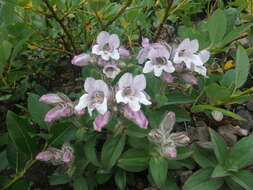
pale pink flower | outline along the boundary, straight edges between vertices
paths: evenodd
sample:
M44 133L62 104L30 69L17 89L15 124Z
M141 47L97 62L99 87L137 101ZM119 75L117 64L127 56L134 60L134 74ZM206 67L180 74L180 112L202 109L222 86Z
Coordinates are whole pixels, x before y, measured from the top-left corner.
M119 51L120 41L118 35L114 34L111 34L111 35L107 32L103 31L99 33L96 40L97 44L95 44L92 48L92 53L98 55L100 55L102 58L103 59L108 61L111 58L115 60L118 60L120 57Z
M132 121L141 128L145 128L146 129L148 125L148 121L143 112L139 110L140 111L134 111L127 106L126 106L122 109L124 109L123 114L125 115L123 116L127 118L127 119Z
M210 55L209 51L205 50L203 50L198 53L199 45L197 40L191 40L187 38L188 39L183 40L177 49L173 60L175 64L180 63L185 63L186 67L191 70L196 72L206 77L206 73L207 71L205 67L204 68L204 63L207 62L210 56Z
M52 159L53 158L53 154L49 151L43 151L45 152L41 152L38 154L37 155L35 159L41 161L45 161L46 162Z
M107 76L106 77L113 79L120 73L120 69L114 64L109 64L105 65L103 69L103 73Z
M88 77L85 81L84 88L87 93L81 96L79 100L79 103L75 106L75 110L78 111L82 110L87 107L88 109L89 114L92 115L92 111L95 109L101 114L105 114L107 111L107 104L109 95L110 95L108 86L107 85L104 81L100 80L95 80L94 78Z
M126 49L122 47L120 47L119 50L120 57L122 57L124 59L129 59L131 55L129 51L129 50Z
M110 115L111 115L110 112L106 112L104 115L100 114L97 115L94 122L93 123L94 130L99 131L99 133L106 124L107 126L108 121L109 123Z
M152 103L148 100L146 93L145 95L144 89L146 88L146 80L144 75L138 75L134 77L133 76L131 73L126 73L119 79L118 86L118 90L116 94L116 99L117 103L121 103L128 104L130 108L134 111L139 111L141 106L140 105L140 104L149 105Z

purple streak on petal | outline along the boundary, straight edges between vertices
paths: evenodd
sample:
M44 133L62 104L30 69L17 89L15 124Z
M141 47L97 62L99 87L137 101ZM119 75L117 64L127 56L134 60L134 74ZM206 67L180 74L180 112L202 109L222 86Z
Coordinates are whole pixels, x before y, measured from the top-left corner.
M109 122L110 116L110 112L106 112L104 115L100 114L96 116L98 117L96 117L94 122L93 123L94 130L101 132L102 128Z
M72 152L68 151L66 152L64 152L62 161L66 163L71 162L73 160L73 156Z
M57 120L63 117L69 117L71 114L72 113L70 108L68 107L57 107L59 106L55 107L47 112L47 113L44 119L45 122L52 122Z

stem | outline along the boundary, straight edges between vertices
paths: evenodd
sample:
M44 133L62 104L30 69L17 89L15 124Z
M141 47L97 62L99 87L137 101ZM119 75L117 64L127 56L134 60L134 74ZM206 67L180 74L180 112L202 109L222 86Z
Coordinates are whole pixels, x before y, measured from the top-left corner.
M60 25L67 36L69 40L75 54L77 54L77 50L74 44L74 42L70 33L67 28L64 24L62 20L58 17L52 6L49 4L48 0L43 0L43 1L46 5L52 14L52 15L55 19Z
M51 51L57 51L65 53L69 55L73 56L74 54L66 50L62 49L55 48L43 47L39 46L35 44L30 44L33 45L41 49Z
M166 7L164 16L161 23L160 24L156 32L155 36L155 40L159 40L158 39L162 30L163 26L166 21L168 16L169 16L169 11L173 2L173 0L167 0L167 7Z
M104 25L100 17L96 11L94 12L99 24L102 29L104 28Z
M130 6L131 2L132 4L132 0L128 0L121 8L117 14L109 21L101 28L104 30L115 21L118 17L122 15L127 7Z

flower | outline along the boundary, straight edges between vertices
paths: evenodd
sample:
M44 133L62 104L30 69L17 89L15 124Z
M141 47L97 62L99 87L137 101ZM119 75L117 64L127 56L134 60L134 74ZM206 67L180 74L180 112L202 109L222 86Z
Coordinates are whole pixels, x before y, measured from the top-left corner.
M106 64L103 69L103 73L107 76L106 77L113 79L120 73L120 69L114 64Z
M65 94L59 93L50 93L42 96L41 96L39 101L43 103L49 104L54 106L55 107L50 110L49 110L45 116L44 121L47 122L52 122L60 119L65 117L69 117L73 115L74 114L79 115L83 115L84 113L84 111L82 111L76 112L74 108L75 107L75 103L70 100Z
M105 114L107 111L107 103L109 95L110 95L108 86L107 85L104 81L100 80L95 80L94 78L88 77L85 81L84 88L87 93L80 97L79 102L75 107L75 109L78 113L81 109L82 110L87 107L88 107L88 111L90 115L92 115L92 111L95 109L101 114Z
M118 60L120 57L119 51L120 41L118 35L114 34L111 34L111 35L107 32L103 31L99 33L96 40L97 44L92 47L92 53L98 55L100 55L102 58L103 59L108 61L111 58L115 60Z
M197 78L191 73L183 73L181 76L184 81L190 84L197 84L198 82Z
M88 54L84 53L76 56L75 55L71 62L73 65L80 66L84 66L89 64L93 62L94 61L93 58Z
M149 39L147 38L143 38L142 41L142 47L143 47L139 52L137 56L137 59L139 64L143 64L148 57L149 52L153 49L159 49L164 48L166 47L159 43L149 43Z
M148 125L148 121L144 114L141 110L137 111L134 111L127 106L124 107L124 113L123 111L124 117L125 117L130 120L132 121L141 128L142 128L146 129Z
M126 73L119 79L118 86L118 90L116 93L116 99L117 103L121 103L128 104L131 109L136 112L140 110L140 103L146 105L150 105L151 103L147 98L147 96L144 91L144 90L146 87L146 80L144 75L143 74L135 76L135 77L130 73Z
M122 47L120 47L119 50L120 57L124 58L125 59L129 59L131 55L130 54L129 50L126 49Z
M206 77L206 68L203 66L205 62L209 59L210 55L209 51L205 50L203 50L198 53L197 53L199 48L199 44L197 40L191 40L187 38L188 39L183 40L177 49L176 48L174 59L173 58L174 63L179 63L177 64L184 62L187 68L200 74Z
M100 114L96 116L95 121L93 123L94 130L98 131L100 132L105 125L109 122L110 116L110 112L106 112L104 115Z
M163 48L154 49L150 50L150 51L147 57L148 57L149 60L145 63L145 65L143 69L143 73L148 73L152 71L154 71L155 76L160 77L163 71L167 72L168 73L172 73L176 70L175 69L172 63L169 59L170 57L170 52L166 49L168 48L163 47Z
M170 73L166 73L166 72L162 75L162 79L167 83L172 83L174 79L172 75Z
M175 115L173 112L169 112L165 117L161 123L159 127L159 129L155 129L151 130L149 134L148 133L149 140L153 142L160 147L161 153L166 157L170 157L175 158L177 155L176 146L185 146L190 142L190 138L183 132L171 133L172 130L175 123Z

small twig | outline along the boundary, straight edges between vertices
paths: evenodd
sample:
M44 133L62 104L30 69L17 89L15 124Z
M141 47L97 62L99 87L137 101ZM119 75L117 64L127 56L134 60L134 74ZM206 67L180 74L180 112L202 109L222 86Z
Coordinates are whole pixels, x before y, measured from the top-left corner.
M52 14L52 15L55 19L60 25L64 31L68 38L75 54L77 54L77 50L74 44L74 42L70 33L67 28L64 24L62 20L58 17L52 6L49 4L48 0L43 0L43 1L46 5Z
M173 0L167 0L167 7L166 7L164 16L156 32L155 36L155 40L159 40L158 39L162 30L163 26L166 21L168 16L169 16L169 11L173 2Z
M96 18L97 18L99 24L102 29L104 29L104 25L100 17L96 11L94 13Z
M33 45L40 49L50 51L56 51L65 53L72 56L75 54L64 49L53 48L45 47L38 46L37 44L30 44Z
M122 15L127 7L131 5L132 1L133 0L128 0L121 8L115 16L104 25L102 29L104 30L114 22L118 17Z

